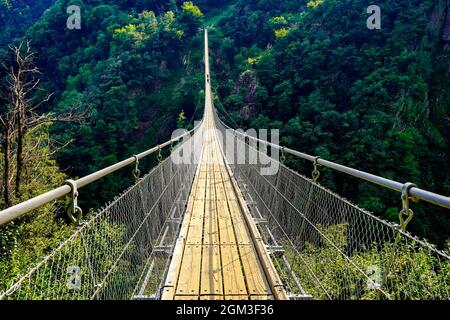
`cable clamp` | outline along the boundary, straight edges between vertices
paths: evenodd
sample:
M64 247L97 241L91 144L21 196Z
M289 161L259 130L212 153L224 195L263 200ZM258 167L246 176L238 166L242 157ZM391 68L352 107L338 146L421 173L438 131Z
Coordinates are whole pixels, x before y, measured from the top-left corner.
M317 162L321 159L319 156L316 156L313 163L314 169L312 173L313 182L316 183L317 183L321 173L320 172L318 169L318 167L321 165Z
M415 184L408 182L403 185L402 190L402 197L401 195L402 203L402 209L399 214L400 225L403 231L405 231L407 226L413 218L414 214L413 210L411 209L410 208L410 200L416 201L410 194L410 190L416 186Z
M163 161L163 157L161 151L162 150L161 145L158 145L158 154L157 159L159 164L160 163Z
M70 186L71 190L72 203L68 210L68 215L71 221L75 224L80 225L82 216L82 210L78 205L78 195L79 195L76 181L72 180L68 180L64 183L69 186Z
M281 153L280 162L281 164L285 164L286 159L285 148L286 147L281 147Z
M138 182L139 181L141 172L140 173L139 166L139 157L136 155L133 156L133 157L135 161L135 167L133 171L133 177L134 177L136 182Z

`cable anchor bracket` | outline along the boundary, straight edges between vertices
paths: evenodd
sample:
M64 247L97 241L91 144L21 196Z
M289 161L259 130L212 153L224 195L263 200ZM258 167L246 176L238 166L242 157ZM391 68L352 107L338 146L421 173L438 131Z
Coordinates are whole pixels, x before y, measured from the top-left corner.
M321 165L318 163L321 158L317 156L316 156L313 163L314 169L312 172L312 176L314 184L315 183L317 183L319 178L321 174L318 168Z
M281 147L281 152L280 163L284 165L286 161L285 147Z
M418 201L416 199L410 195L410 190L416 186L415 184L408 182L403 185L402 190L402 197L401 195L402 203L402 209L399 214L400 225L402 230L405 231L407 226L411 221L413 219L414 213L412 209L410 207L410 200L414 201Z
M135 167L132 174L135 179L136 183L138 182L140 178L141 172L139 169L139 157L135 155L133 157L135 161Z
M73 224L80 225L82 216L83 213L81 208L78 205L78 187L76 181L72 180L67 180L66 183L71 189L71 193L72 201L71 205L68 210L68 215Z
M157 158L159 164L160 163L163 161L163 157L161 151L162 149L160 144L158 147L158 154Z

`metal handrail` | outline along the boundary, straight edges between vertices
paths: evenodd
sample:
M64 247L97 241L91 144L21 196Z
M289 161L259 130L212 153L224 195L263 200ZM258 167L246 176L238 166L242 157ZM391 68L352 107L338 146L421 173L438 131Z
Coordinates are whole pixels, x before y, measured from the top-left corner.
M319 157L313 156L294 150L259 139L238 131L228 126L221 120L217 117L217 118L224 127L231 130L244 138L246 137L255 141L266 145L292 155L314 163L315 162L320 165L352 176L372 183L401 193L408 183L402 183L372 174L323 159ZM422 200L445 208L450 209L450 197L443 196L417 187L413 187L409 189L409 195L415 200Z
M0 226L8 223L15 219L16 219L31 211L51 202L59 199L71 193L72 189L70 185L67 184L31 199L8 208L4 210L0 211ZM134 156L96 172L74 181L78 189L82 188L107 176L133 164L135 164L136 160L140 160L147 157L160 150L174 143L178 142L185 137L191 134L198 129L202 122L199 122L195 128L190 131L183 134L160 145Z

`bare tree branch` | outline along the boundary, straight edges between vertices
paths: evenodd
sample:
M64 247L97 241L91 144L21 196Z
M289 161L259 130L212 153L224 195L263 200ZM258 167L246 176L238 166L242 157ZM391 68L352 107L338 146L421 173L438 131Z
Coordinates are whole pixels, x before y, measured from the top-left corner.
M28 132L33 129L45 124L53 122L71 122L82 123L87 115L87 110L80 112L75 109L60 114L54 113L40 114L38 110L52 99L53 93L47 94L43 97L36 92L40 90L41 81L39 78L41 72L34 64L35 53L31 48L29 40L21 42L18 46L9 46L13 57L13 65L8 67L4 66L7 71L7 91L0 93L0 99L6 101L7 109L4 114L0 116L0 123L2 131L2 145L5 159L4 178L3 184L4 196L6 205L10 205L10 195L11 191L10 184L14 176L15 170L15 189L16 197L20 197L20 192L21 180L25 166L26 161L36 161L41 159L31 159L29 156L29 151L25 150L25 139ZM42 142L38 140L35 145L35 147L39 146ZM13 160L13 154L15 154L15 164Z

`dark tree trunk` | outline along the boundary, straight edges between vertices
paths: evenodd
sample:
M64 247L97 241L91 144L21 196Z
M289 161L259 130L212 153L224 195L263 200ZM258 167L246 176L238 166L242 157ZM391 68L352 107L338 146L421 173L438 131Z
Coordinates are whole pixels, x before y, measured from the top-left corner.
M11 195L10 184L11 174L10 170L11 164L11 130L9 127L5 129L5 138L3 143L4 155L4 177L3 188L4 194L3 194L5 206L10 208L11 204Z
M17 157L16 172L15 191L16 197L19 198L20 196L20 190L22 173L24 166L24 139L25 133L24 126L25 128L24 121L24 117L23 110L20 110L18 114L18 118L17 147Z

